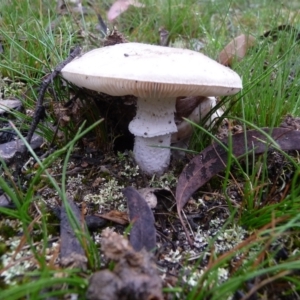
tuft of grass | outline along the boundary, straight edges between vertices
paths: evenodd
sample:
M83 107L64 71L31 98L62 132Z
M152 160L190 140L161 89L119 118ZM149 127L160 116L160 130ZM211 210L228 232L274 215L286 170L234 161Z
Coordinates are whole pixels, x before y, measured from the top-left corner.
M296 38L294 30L286 32L278 32L276 38L262 38L247 57L238 65L237 72L243 74L243 80L245 83L243 91L243 101L237 103L237 104L230 112L239 115L259 127L271 127L278 126L281 122L283 117L288 113L295 115L299 115L300 106L299 105L299 97L297 91L299 87L299 75L300 71L299 62L297 55L300 46L299 42ZM237 112L243 112L243 115L237 114Z
M81 223L79 224L71 209L67 199L66 188L66 173L68 161L76 143L88 132L94 127L99 125L102 119L83 131L84 123L74 138L62 148L56 151L42 162L34 152L19 131L15 127L15 131L27 147L29 151L37 162L39 166L26 188L25 192L13 181L10 172L2 160L2 171L6 177L0 177L0 185L2 189L16 206L15 210L8 209L0 207L0 213L7 217L19 220L22 226L23 237L16 251L16 256L24 244L28 244L33 257L27 259L35 259L38 263L40 269L30 274L26 274L19 286L5 291L2 295L6 295L7 299L20 299L20 297L29 297L33 299L47 298L50 295L61 295L72 292L72 288L77 293L81 294L83 289L86 285L86 281L80 275L81 270L62 271L64 270L50 271L51 267L47 260L47 252L49 240L47 218L43 213L37 217L32 216L30 207L36 203L40 199L35 194L37 185L42 175L46 175L49 182L54 188L65 206L69 221L78 239L86 252L87 259L91 269L98 269L100 266L98 251L91 237L82 231ZM54 177L46 169L62 155L65 155L62 174L61 183L58 183ZM46 287L51 287L60 283L68 286L67 290L52 290L48 293ZM36 235L32 232L40 232L38 239L39 247L36 247ZM33 282L27 284L31 277L39 278ZM55 278L60 273L66 273L65 276ZM6 272L5 265L1 272ZM66 274L69 272L73 275L70 277ZM48 279L47 285L44 283ZM11 264L12 270L14 264Z

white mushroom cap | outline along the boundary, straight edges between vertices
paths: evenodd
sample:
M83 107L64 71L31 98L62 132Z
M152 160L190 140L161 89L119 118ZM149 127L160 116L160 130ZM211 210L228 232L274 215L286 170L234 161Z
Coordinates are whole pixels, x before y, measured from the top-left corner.
M131 95L138 97L137 112L136 116L129 126L129 130L136 136L134 150L135 158L142 170L149 174L161 173L167 168L170 158L170 149L165 148L170 146L171 134L177 131L174 117L176 98L180 96L215 96L235 94L242 88L241 78L235 72L200 53L189 50L135 43L124 43L93 50L74 60L63 68L61 72L64 78L79 86L114 96ZM163 146L164 148L153 148L153 143Z
M201 53L185 49L172 48L138 43L124 43L93 50L74 60L63 68L61 72L64 78L77 85L83 87L108 94L113 96L132 95L139 97L163 98L167 97L190 96L217 96L235 94L242 88L242 83L238 74Z

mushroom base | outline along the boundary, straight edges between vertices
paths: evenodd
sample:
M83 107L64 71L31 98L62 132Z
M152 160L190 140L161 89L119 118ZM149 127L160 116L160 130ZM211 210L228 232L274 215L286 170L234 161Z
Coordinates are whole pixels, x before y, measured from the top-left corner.
M171 134L167 134L165 135L156 136L151 138L147 138L136 136L135 139L135 143L133 151L135 159L141 170L147 174L151 175L155 174L160 175L166 170L169 164L170 160L170 148ZM169 147L167 148L160 148L162 147Z

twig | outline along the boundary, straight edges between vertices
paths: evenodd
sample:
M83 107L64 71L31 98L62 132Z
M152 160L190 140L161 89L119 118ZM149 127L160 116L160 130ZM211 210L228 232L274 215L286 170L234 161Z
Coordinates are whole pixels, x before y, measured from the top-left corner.
M81 49L78 45L70 54L68 58L59 64L54 70L42 83L41 87L39 91L38 98L34 114L30 128L26 138L27 142L30 144L33 135L39 123L39 122L42 118L44 112L44 108L43 104L44 96L48 87L53 81L53 80L60 72L63 68L77 56L80 54Z

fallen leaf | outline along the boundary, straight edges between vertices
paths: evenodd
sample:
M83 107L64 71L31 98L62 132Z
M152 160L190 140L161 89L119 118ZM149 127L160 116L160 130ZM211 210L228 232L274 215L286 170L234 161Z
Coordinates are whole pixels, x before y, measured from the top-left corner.
M220 52L218 61L222 64L226 66L231 66L232 63L235 58L239 61L244 58L249 48L250 48L255 44L256 40L253 36L243 34L239 36L234 38L231 42L227 44L221 52Z
M214 97L199 97L200 100L199 103L189 115L184 117L197 124L202 120L207 119L204 125L207 127L211 127L215 122L218 119L223 115L223 111L220 107L211 114L211 109L217 105L217 99ZM178 120L178 116L177 114L175 119L177 128L177 132L172 133L171 138L171 142L174 147L180 148L184 148L184 145L188 145L195 128L191 123L186 120ZM180 105L182 105L182 101L179 101ZM192 99L196 97L191 97ZM210 116L207 118L208 114ZM177 108L177 101L176 106Z
M207 100L207 97L201 96L193 96L189 97L177 97L176 102L176 117L179 119L186 118L190 117L189 116L200 103Z
M90 231L95 231L107 225L107 220L105 220L105 219L95 215L86 215L84 218L87 228ZM61 207L59 206L54 206L50 208L52 212L60 221L61 217ZM1 202L1 196L0 198L0 204ZM53 197L52 199L54 201L55 201Z
M127 225L129 222L128 215L126 212L122 212L117 210L113 210L105 214L100 214L102 215L94 214L97 216L103 219L109 220L122 225Z
M156 246L156 230L154 224L155 220L152 212L144 198L132 187L127 187L122 191L127 200L130 221L133 223L130 233L130 242L132 246L136 251L140 251L144 247L149 251L153 250Z
M87 228L91 231L95 231L107 225L107 220L104 219L100 217L93 215L87 215L89 216L85 216L85 220Z
M223 146L218 143L213 143L212 145L203 150L200 154L193 158L183 170L178 180L176 191L176 201L178 214L187 234L187 231L183 222L181 214L181 211L193 193L206 183L215 175L225 169L228 158L228 151ZM237 157L242 155L252 150L256 154L263 154L272 144L268 135L272 138L283 151L300 150L300 132L298 131L284 128L276 128L272 129L264 128L263 130L266 134L255 130L251 130L244 133L240 133L232 136L232 154ZM226 147L228 147L228 138L219 141ZM188 234L187 237L190 241Z
M107 17L108 21L112 22L113 21L120 15L128 9L131 5L137 7L144 7L144 4L142 4L135 0L116 0L118 1L114 2L107 13Z
M282 24L264 33L260 38L263 38L272 37L273 40L277 40L278 38L278 33L283 31L284 32L292 33L295 34L295 35L297 42L300 38L299 30L293 26L292 26L288 24Z
M70 223L65 206L63 205L60 212L60 238L61 242L60 247L60 257L62 266L68 266L72 265L73 267L77 267L82 269L86 269L87 265L87 259L85 255L85 252L76 236L75 232ZM72 199L68 196L68 202L69 206L72 211L75 218L81 223L82 217L81 212Z

